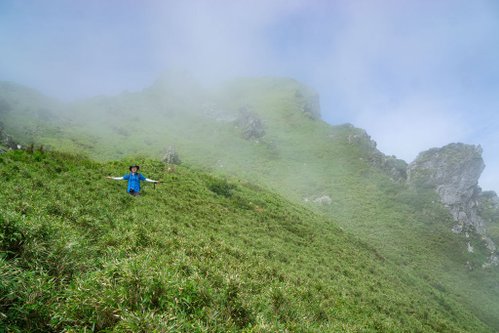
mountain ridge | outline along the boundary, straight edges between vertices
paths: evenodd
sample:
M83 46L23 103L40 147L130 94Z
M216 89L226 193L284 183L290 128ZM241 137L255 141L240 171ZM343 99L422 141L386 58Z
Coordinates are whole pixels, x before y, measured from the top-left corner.
M71 119L46 121L36 115L41 112L36 102L21 98L17 116L3 122L20 133L20 142L36 138L35 142L65 151L85 153L98 160L114 160L134 153L159 158L173 144L184 163L201 168L215 174L248 180L279 193L293 202L333 217L342 228L366 242L382 255L390 259L433 284L441 284L449 293L459 295L467 306L482 319L495 327L499 327L494 308L499 310L499 287L495 284L497 271L492 267L484 270L482 266L491 256L480 235L462 233L457 235L450 232L456 222L432 187L409 186L406 181L408 163L383 154L365 131L350 125L332 126L306 112L304 99L316 100L314 91L295 81L286 79L259 78L233 81L217 91L206 91L196 87L191 95L188 91L176 92L172 80L137 92L55 106L49 111L62 117L72 114ZM494 237L498 234L494 195L490 193L478 210L484 216ZM22 124L24 119L37 119L36 126ZM0 90L0 100L6 96ZM470 245L475 251L468 252Z

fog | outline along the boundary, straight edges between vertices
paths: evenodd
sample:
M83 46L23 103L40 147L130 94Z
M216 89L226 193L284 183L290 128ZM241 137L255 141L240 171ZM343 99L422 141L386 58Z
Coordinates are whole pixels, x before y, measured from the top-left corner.
M497 94L499 83L499 4L494 0L392 1L305 1L61 1L21 1L5 0L0 3L0 80L10 80L38 89L47 94L69 100L104 94L116 94L126 90L139 90L149 85L165 70L187 70L207 86L237 76L286 76L302 81L317 90L321 96L323 119L333 124L349 122L368 131L383 152L411 161L420 151L458 141L482 145L487 166L481 180L482 188L499 190L499 158L494 154L499 148L498 115L495 111L499 105Z

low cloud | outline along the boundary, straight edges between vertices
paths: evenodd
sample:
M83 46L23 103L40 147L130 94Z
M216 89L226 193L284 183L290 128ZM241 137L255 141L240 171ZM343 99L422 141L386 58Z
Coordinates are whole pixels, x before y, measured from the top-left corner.
M324 118L333 124L348 122L366 129L385 153L411 160L422 150L456 141L482 143L487 165L487 184L499 184L499 161L489 149L496 149L494 132L481 133L481 122L493 123L497 116L489 109L498 106L497 99L499 68L499 8L494 0L467 1L463 0L424 1L368 0L223 1L138 1L124 0L96 1L23 1L5 0L0 5L0 79L16 81L66 99L86 97L98 94L115 94L125 90L138 90L150 84L165 69L187 69L204 82L215 82L235 76L284 76L296 78L310 85L320 93Z

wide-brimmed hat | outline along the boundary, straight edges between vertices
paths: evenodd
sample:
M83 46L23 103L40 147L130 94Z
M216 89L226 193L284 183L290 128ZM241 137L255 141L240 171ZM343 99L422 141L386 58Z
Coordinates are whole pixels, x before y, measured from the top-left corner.
M140 168L140 166L138 165L131 165L129 168L130 172L133 167L137 168L138 171Z

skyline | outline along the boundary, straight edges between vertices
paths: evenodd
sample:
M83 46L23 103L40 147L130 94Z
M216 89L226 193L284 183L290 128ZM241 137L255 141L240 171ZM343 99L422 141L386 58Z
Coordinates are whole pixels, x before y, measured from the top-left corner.
M56 0L43 2L6 0L0 3L0 80L13 81L39 90L45 94L67 100L103 94L118 94L126 90L140 90L149 85L164 71L172 69L186 69L207 85L238 76L278 76L291 77L310 86L320 94L323 119L333 125L348 122L367 131L382 152L411 162L419 152L453 142L481 144L486 167L479 183L486 190L499 190L499 132L498 97L499 77L499 5L492 1L299 1L149 1L139 2L126 0L71 2Z

